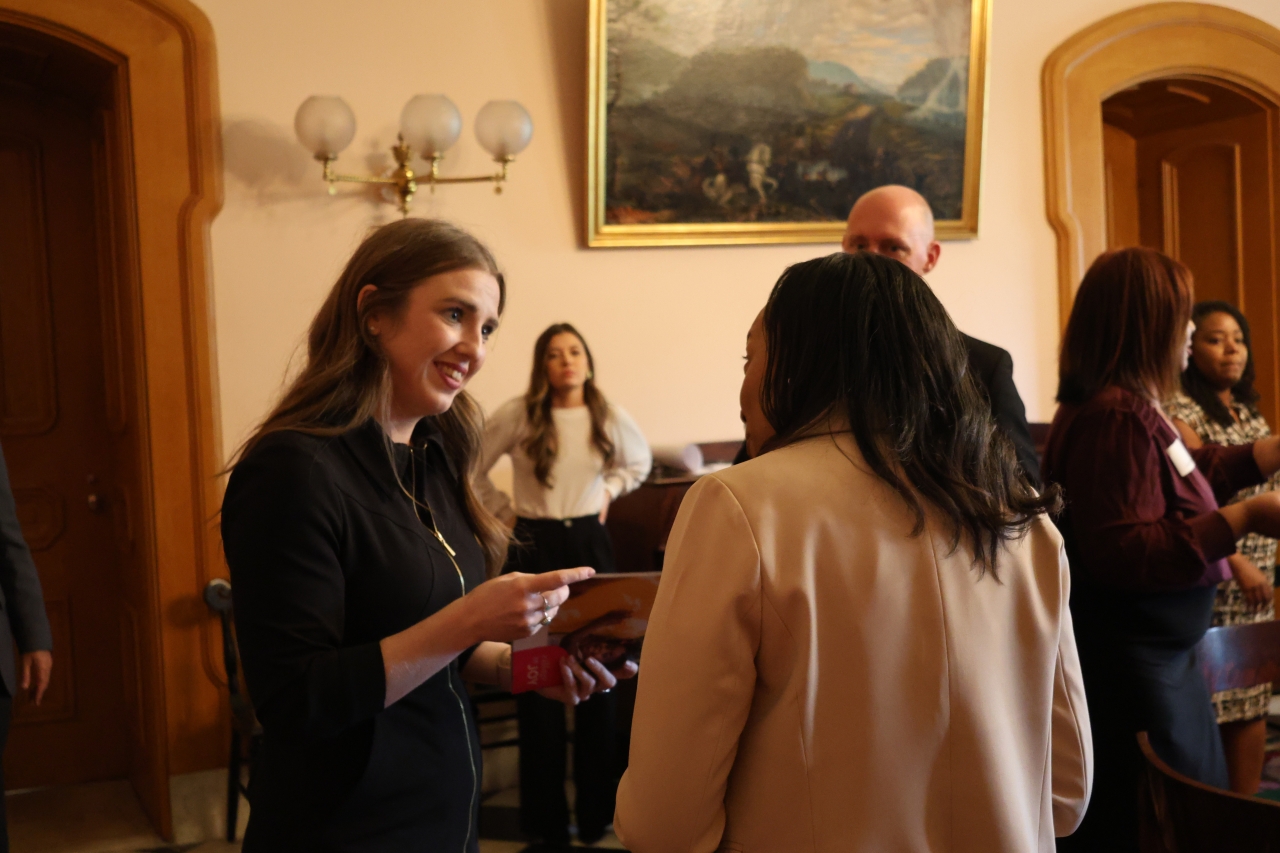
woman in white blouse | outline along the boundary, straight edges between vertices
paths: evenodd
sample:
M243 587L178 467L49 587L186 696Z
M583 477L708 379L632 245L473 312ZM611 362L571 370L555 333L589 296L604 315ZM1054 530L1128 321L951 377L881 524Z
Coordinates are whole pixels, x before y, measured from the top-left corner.
M595 383L593 358L584 339L573 326L563 322L545 329L536 342L528 392L502 406L487 420L477 487L487 506L514 527L514 542L504 571L535 573L588 565L600 573L616 571L611 543L604 525L610 501L636 488L649 473L652 456L642 433L626 411L608 402ZM569 814L564 782L566 775L566 725L563 705L531 693L518 696L520 736L521 824L525 834L552 846L569 843ZM598 694L575 708L574 749L575 810L579 840L590 843L600 838L612 820L616 787L613 696ZM512 460L514 503L494 488L487 474L504 453Z
M628 769L618 790L615 832L634 853L893 851L897 853L1052 853L1056 836L1073 832L1088 801L1091 775L1090 730L1068 603L1069 577L1061 537L1045 514L1059 505L1055 487L1040 495L1029 485L970 372L962 337L925 283L901 263L874 255L834 255L795 265L785 272L749 333L741 403L752 460L699 480L684 499L669 540L666 564L645 640Z

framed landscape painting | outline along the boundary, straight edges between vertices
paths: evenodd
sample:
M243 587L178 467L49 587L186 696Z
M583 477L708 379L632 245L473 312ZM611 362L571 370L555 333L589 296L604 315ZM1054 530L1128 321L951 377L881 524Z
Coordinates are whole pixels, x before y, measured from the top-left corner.
M590 0L587 239L590 246L838 242L853 201L866 190L885 184L905 184L921 192L932 206L940 239L963 239L977 236L987 35L991 0Z

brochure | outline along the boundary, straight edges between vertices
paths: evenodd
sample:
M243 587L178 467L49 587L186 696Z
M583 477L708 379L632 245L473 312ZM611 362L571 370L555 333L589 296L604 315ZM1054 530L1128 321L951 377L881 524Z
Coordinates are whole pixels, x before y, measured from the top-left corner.
M628 661L638 662L645 632L661 576L659 572L601 574L569 586L570 596L560 608L552 622L530 638L514 642L512 660L513 694L559 685L561 681L560 661L568 655L574 655L583 665L592 656L610 669L618 669Z

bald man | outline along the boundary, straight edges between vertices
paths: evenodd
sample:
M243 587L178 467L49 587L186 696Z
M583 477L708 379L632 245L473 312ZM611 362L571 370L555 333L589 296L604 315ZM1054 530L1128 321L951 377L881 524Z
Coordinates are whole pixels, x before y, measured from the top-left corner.
M842 245L844 252L868 251L898 260L923 277L935 267L941 254L941 247L935 238L933 214L927 202L917 191L904 186L888 185L871 190L858 199L850 212ZM1036 486L1040 485L1039 461L1028 427L1023 403L1012 378L1013 365L1011 355L1003 349L964 334L972 370L991 403L997 425L1012 441L1023 470Z

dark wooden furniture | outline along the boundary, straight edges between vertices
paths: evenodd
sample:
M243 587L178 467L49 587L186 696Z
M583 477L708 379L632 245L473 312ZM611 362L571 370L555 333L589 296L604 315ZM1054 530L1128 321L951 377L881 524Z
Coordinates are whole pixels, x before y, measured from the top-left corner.
M1267 622L1209 629L1198 645L1197 654L1211 693L1229 689L1248 687L1266 682L1280 682L1280 622Z
M242 769L252 773L252 764L259 751L263 731L247 694L240 682L240 662L234 630L231 585L225 579L212 579L206 586L204 592L205 604L220 618L224 664L227 677L232 719L227 782L226 823L226 841L236 841L239 798L242 793L248 800L248 791L243 779Z
M1032 422L1028 424L1030 434L1036 451L1037 457L1043 460L1043 456L1047 441L1050 425L1051 424Z
M1280 851L1280 804L1207 786L1175 772L1155 754L1144 731L1137 736L1145 763L1140 791L1140 836L1142 853L1196 853L1212 851ZM1210 691L1214 692L1280 680L1280 621L1209 629L1196 651Z
M611 504L606 525L613 543L618 571L623 572L661 571L666 541L684 495L696 480L695 476L684 478L648 482L629 494L622 496Z
M636 490L618 499L610 507L606 525L614 546L618 571L623 572L661 571L668 536L684 495L697 479L695 475L678 477L651 479ZM706 463L728 463L733 461L742 446L741 440L698 444Z
M1280 851L1280 803L1242 795L1204 785L1174 771L1155 754L1144 731L1137 735L1144 763L1140 792L1140 853L1222 853L1226 851Z

